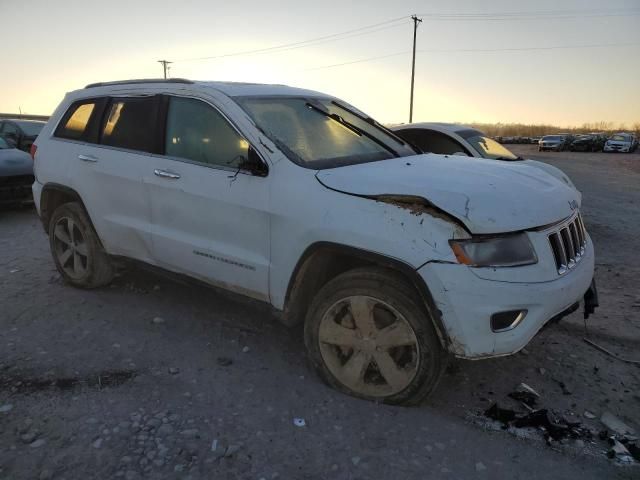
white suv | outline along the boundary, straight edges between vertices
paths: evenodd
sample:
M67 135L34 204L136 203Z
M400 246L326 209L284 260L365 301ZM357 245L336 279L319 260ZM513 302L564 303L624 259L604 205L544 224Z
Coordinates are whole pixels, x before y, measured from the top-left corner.
M35 142L35 199L59 273L73 286L92 288L107 284L114 274L113 257L129 257L270 303L286 324L305 323L305 341L311 361L325 382L351 395L398 404L417 403L435 388L450 355L475 359L511 354L524 347L546 322L574 310L584 296L586 314L595 308L594 250L579 213L580 193L541 169L489 160L419 153L410 145L349 104L321 93L282 86L174 80L166 81L135 81L94 84L67 95Z

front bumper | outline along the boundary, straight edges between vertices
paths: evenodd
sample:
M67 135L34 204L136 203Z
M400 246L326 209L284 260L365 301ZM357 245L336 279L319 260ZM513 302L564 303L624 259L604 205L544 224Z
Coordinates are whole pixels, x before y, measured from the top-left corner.
M0 204L12 204L30 202L32 201L32 192L31 188L34 181L34 175L20 175L16 176L0 177Z
M514 282L482 278L473 272L471 268L460 264L428 263L418 271L428 286L438 309L449 341L449 350L458 357L472 359L502 356L516 353L526 345L548 321L564 313L582 299L591 286L594 273L594 257L593 245L589 239L585 253L579 264L567 273L551 281L537 282L518 282L520 266L509 269ZM513 329L499 332L491 330L490 318L495 312L526 310L525 318Z
M593 148L592 145L588 144L572 144L570 148L571 150L576 151L587 151L592 149Z
M604 149L602 150L605 152L616 152L627 153L630 151L630 147L626 146L615 146L605 145Z

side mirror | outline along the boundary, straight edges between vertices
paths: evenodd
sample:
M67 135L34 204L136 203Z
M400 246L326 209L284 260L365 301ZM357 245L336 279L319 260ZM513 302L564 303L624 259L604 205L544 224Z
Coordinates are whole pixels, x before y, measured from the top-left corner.
M266 164L254 148L251 145L248 150L247 158L240 166L241 169L250 172L252 175L264 177L268 175L268 168Z

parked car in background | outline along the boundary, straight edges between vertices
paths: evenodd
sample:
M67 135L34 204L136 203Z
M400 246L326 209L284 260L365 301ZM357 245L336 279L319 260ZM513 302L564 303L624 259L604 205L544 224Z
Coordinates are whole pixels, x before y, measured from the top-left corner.
M538 144L538 151L563 151L567 150L569 146L571 141L569 136L564 134L558 134L554 135L547 135L541 138Z
M4 138L8 144L26 152L30 152L30 148L37 136L45 125L45 122L32 120L18 120L12 119L10 120L0 120L0 137Z
M572 151L576 151L595 152L600 151L604 148L605 138L599 135L595 134L590 134L586 135L580 135L573 140L568 148Z
M531 144L535 144L537 145L542 137L538 136L533 136L535 137L530 137L530 142Z
M603 151L606 152L617 152L626 153L633 152L637 148L638 142L636 138L633 134L625 133L622 132L611 136L605 143Z
M474 360L512 354L522 349L548 321L573 312L584 298L586 315L595 309L594 248L580 216L581 196L576 190L543 170L512 162L422 153L352 105L322 93L283 86L170 79L94 84L67 94L34 144L35 170L34 197L57 270L67 283L84 289L107 285L115 275L113 256L130 258L183 274L268 303L286 324L304 323L304 341L312 366L329 385L357 397L394 404L417 404L435 389L451 355Z
M464 155L472 157L511 162L528 167L533 167L541 169L575 188L568 176L558 168L548 164L534 160L523 159L480 131L471 127L458 124L444 123L414 123L395 126L391 128L398 136L411 143L425 153L434 153L448 155Z
M31 186L34 182L33 169L33 162L30 155L9 145L4 139L0 137L0 205L30 202L32 198Z

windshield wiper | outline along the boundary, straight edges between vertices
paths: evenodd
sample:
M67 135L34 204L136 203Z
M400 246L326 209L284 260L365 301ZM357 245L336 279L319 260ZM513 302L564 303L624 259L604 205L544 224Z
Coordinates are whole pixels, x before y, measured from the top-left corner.
M403 146L407 143L404 141L391 130L379 123L369 116L363 115L333 100L331 103L341 109L349 113L371 125L383 131L394 139L398 143Z
M317 106L307 102L305 105L309 108L340 124L360 136L364 136L371 140L391 153L396 157L400 155L392 148L368 132L349 122L339 115L328 112Z

